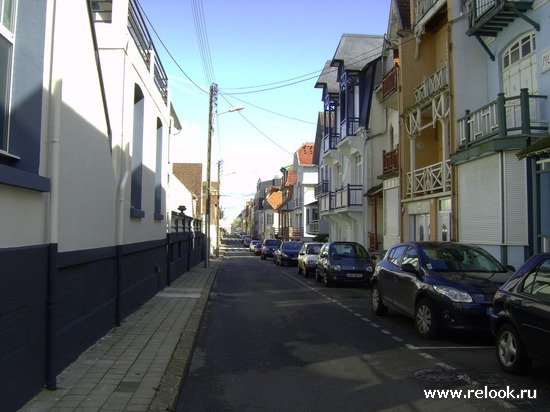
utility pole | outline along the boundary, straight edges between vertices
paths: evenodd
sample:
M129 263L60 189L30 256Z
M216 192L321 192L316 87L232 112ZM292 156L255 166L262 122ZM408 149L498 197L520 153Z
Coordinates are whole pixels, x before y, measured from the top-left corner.
M207 268L209 267L211 245L210 244L211 204L211 149L213 125L213 119L214 113L217 109L217 100L218 88L217 84L213 83L210 88L209 118L208 119L208 132L207 155L206 178L206 188L205 221L205 254L204 267Z

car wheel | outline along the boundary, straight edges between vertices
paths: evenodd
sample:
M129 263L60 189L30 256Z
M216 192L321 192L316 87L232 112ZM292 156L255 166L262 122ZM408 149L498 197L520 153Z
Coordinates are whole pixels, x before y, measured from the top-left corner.
M502 370L508 373L515 374L526 372L529 368L531 364L531 360L528 356L526 351L514 327L510 324L506 324L500 328L497 334L497 346L496 344L497 358L498 362Z
M315 275L315 279L317 282L321 282L321 277L317 271L316 269Z
M266 259L265 255L261 255L261 260L266 260Z
M332 284L329 280L327 274L325 273L323 277L323 283L324 283L326 287L331 287L332 285Z
M427 339L435 339L437 334L436 326L436 322L434 314L433 307L431 303L428 299L421 299L416 306L414 319L415 325L416 330L420 337Z
M299 264L297 266L297 270L298 274L302 274L302 270Z
M380 316L386 315L388 311L388 307L384 305L380 291L377 282L371 286L371 308L373 313Z

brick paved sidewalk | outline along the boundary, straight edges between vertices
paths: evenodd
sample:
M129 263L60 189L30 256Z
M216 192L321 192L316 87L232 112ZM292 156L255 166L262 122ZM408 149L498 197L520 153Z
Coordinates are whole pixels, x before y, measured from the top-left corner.
M20 412L65 411L161 411L172 410L176 403L180 385L187 369L196 336L209 295L222 259L211 259L209 269L201 265L193 268L156 295L122 323L90 348L60 374L57 380L58 390L44 390L39 393L22 408Z

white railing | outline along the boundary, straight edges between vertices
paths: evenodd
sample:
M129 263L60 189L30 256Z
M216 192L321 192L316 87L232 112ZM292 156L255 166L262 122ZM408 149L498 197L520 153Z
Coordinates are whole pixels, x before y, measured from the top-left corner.
M444 87L448 85L447 65L444 65L443 67L424 79L419 85L414 88L415 101L418 103L422 101L436 92L440 90Z
M438 163L422 168L407 173L407 197L413 197L420 196L449 191L451 183L451 171L449 160Z

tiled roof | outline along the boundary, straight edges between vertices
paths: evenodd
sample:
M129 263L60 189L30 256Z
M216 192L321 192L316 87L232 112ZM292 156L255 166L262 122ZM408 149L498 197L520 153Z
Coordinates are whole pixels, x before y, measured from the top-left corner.
M312 143L305 143L298 149L297 153L298 157L298 161L300 165L312 165L314 164L313 160L314 154L314 144Z
M288 171L287 177L286 181L285 186L289 186L294 184L295 183L297 179L297 175L296 171L294 171L293 167L290 167Z
M325 64L325 65L315 85L315 88L322 88L326 87L326 91L329 93L339 93L338 73L337 69L331 66L331 62L329 59Z
M271 194L267 199L268 203L274 208L272 209L277 209L277 208L282 202L282 193L279 191L271 193Z
M384 36L378 35L343 34L331 64L333 67L338 66L342 61L346 70L362 70L365 66L379 57L381 53L384 40Z

